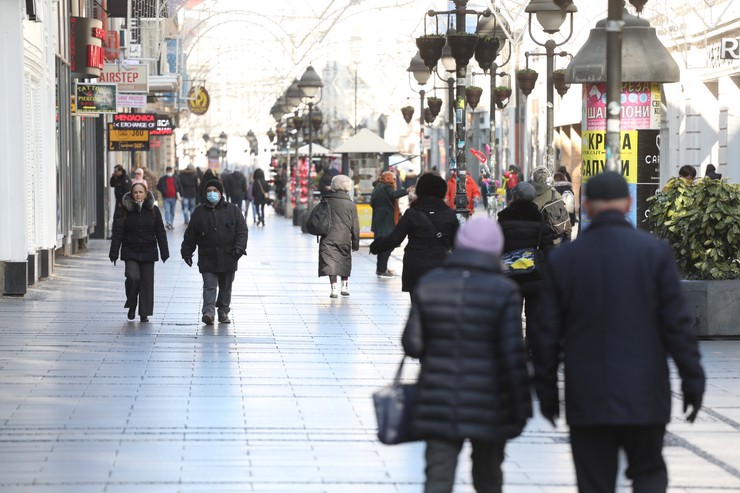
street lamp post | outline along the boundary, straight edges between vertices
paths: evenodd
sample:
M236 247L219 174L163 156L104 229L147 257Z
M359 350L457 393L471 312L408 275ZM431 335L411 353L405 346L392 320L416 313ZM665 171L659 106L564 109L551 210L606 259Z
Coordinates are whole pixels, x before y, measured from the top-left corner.
M551 174L555 169L553 139L554 127L554 97L553 76L555 49L568 41L573 33L573 15L577 10L576 6L572 3L563 9L551 0L531 0L525 11L529 14L528 27L530 37L536 44L545 48L547 60L546 77L546 95L547 99L546 108L546 166ZM538 22L544 32L551 35L559 32L562 24L565 20L566 15L570 14L570 31L566 39L557 44L552 38L541 44L532 34L532 14L536 15Z
M308 104L308 142L309 150L308 157L309 177L311 172L313 153L313 127L312 123L313 111L313 107L315 103L319 102L320 98L314 102L314 99L319 93L323 85L321 78L312 66L309 66L303 74L297 85L300 91L301 98Z
M411 61L408 70L420 86L424 86L430 78L431 73L422 60L418 51ZM419 134L420 132L419 141L420 170L425 170L428 166L428 161L425 165L423 146L424 126L424 112L425 90L422 88L419 89L420 101L419 123L420 125Z

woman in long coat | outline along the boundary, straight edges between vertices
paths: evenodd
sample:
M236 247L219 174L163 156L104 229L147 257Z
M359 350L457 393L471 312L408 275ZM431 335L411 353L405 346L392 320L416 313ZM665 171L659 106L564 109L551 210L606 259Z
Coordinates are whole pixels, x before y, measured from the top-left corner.
M154 263L159 260L159 254L164 264L169 257L169 252L165 229L161 214L155 203L152 193L148 192L146 182L135 182L130 191L123 196L122 207L117 210L114 220L109 258L114 264L119 257L125 262L125 278L126 302L124 307L128 309L128 319L132 321L138 308L141 322L148 322L148 316L153 314L154 294Z
M409 190L405 189L397 190L397 180L396 176L393 172L387 171L382 173L372 193L370 204L372 208L372 216L371 229L376 237L381 237L388 236L392 232L399 220L400 214L398 202L398 198L402 197L408 194ZM376 275L380 277L385 277L389 278L394 276L393 272L389 271L387 265L393 248L383 251L379 251L377 255L376 266Z
M263 170L258 168L253 174L252 194L254 206L257 213L257 221L256 225L265 225L264 207L267 202L269 186L267 184Z
M444 200L447 189L446 181L439 176L431 173L425 173L419 177L415 189L416 196L391 233L387 236L376 238L370 246L370 252L375 254L398 247L408 235L408 241L403 258L402 291L411 293L419 278L428 271L442 265L449 254L459 225L455 211L448 207Z
M348 192L352 189L353 183L347 175L337 175L332 179L331 186L332 191L325 194L324 198L329 204L331 208L331 228L328 234L320 238L319 253L319 276L329 276L331 288L330 298L338 298L337 276L341 277L342 282L341 291L341 296L349 296L348 283L352 266L352 252L359 250L360 229L356 206L350 197Z

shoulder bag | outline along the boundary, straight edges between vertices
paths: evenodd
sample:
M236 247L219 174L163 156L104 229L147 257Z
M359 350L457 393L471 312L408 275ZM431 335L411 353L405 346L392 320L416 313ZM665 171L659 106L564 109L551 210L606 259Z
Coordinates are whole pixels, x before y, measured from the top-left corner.
M417 384L401 383L402 371L406 356L402 359L392 383L376 391L372 395L378 427L377 435L380 442L387 445L392 445L415 441L411 436L409 428L411 409Z

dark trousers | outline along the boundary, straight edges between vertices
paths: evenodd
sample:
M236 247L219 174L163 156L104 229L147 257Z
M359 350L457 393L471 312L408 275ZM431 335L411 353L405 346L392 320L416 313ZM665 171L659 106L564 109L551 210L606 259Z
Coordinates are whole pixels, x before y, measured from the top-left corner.
M140 316L148 316L153 314L154 294L154 262L140 262L133 260L125 260L125 287L127 300L124 307L129 308L136 308L138 303L138 312Z
M458 457L463 445L464 441L435 440L427 440L425 456L426 464L425 470L426 478L424 493L452 493ZM472 470L473 484L477 493L502 493L503 475L501 468L504 458L505 442L491 442L472 440Z
M235 272L231 272L213 273L202 272L203 284L203 301L202 314L214 314L214 308L218 308L219 311L228 314L230 310L230 306L233 282L235 277Z
M539 291L538 291L522 295L522 301L525 317L526 324L525 329L525 342L529 351L531 351L531 345L533 340L534 342L538 329L538 323L541 295Z
M632 481L633 493L666 493L668 481L666 466L662 454L665 424L654 425L570 427L570 439L573 459L575 466L579 493L615 493L618 468L618 452L622 448L626 453L628 465L625 475Z
M376 274L380 274L388 270L388 262L390 257L393 250L387 250L377 254L376 267Z

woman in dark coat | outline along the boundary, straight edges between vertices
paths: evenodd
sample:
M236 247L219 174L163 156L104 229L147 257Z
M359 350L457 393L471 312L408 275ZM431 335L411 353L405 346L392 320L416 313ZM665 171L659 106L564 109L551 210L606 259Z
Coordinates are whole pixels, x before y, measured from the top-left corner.
M522 182L512 189L510 205L498 213L498 221L503 231L504 237L504 254L519 249L533 247L538 247L542 254L541 259L545 260L548 250L554 246L554 235L551 229L546 224L538 207L533 201L536 195L535 189L529 182ZM527 339L531 341L531 335L536 331L537 313L540 303L540 294L542 286L541 272L535 272L514 278L519 285L525 312Z
M447 185L444 179L432 173L425 173L418 178L415 190L416 198L412 202L391 233L387 236L376 238L370 246L370 252L374 254L391 250L399 246L408 235L408 241L403 258L402 291L411 292L421 276L432 269L441 266L449 254L459 226L455 211L449 208L444 201Z
M402 339L405 354L419 359L421 365L410 423L411 436L426 441L426 492L452 492L458 455L466 439L472 442L473 484L477 492L501 492L503 477L501 470L507 440L520 434L532 412L529 379L521 331L520 301L517 286L502 274L499 262L503 241L500 227L486 216L469 220L457 233L455 248L442 267L431 271L421 278L412 294L412 305Z
M372 208L372 216L371 229L376 237L381 237L388 236L392 232L399 220L400 214L398 199L408 194L409 190L403 189L397 190L397 180L396 176L393 172L387 171L382 173L372 193L370 204ZM379 251L377 255L376 266L376 275L380 277L390 278L394 276L393 272L388 270L387 264L392 252L393 247L383 251Z
M122 200L122 207L117 210L114 220L109 258L114 264L119 257L125 261L125 286L127 299L124 307L128 309L128 319L133 321L138 303L140 320L145 323L153 312L154 296L154 264L161 256L163 263L169 258L169 252L165 229L161 214L154 201L153 195L147 191L146 183L136 182L129 193L125 194Z
M341 296L349 296L348 281L352 266L352 252L359 250L359 239L360 229L356 206L348 194L354 184L347 175L337 175L332 180L331 186L332 190L324 195L325 200L330 204L332 217L330 232L325 236L321 237L319 248L319 265L318 276L329 276L331 288L330 298L338 298L337 276L341 277L342 282L341 291Z
M263 170L258 168L253 174L252 193L254 206L257 213L257 221L256 225L265 225L264 209L267 202L269 186L267 184Z

